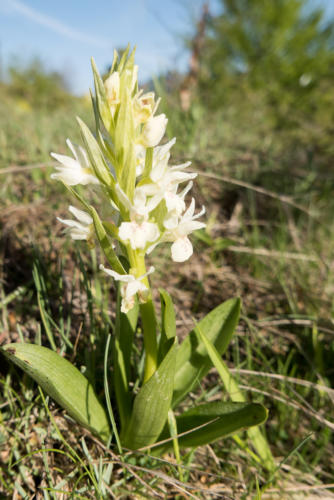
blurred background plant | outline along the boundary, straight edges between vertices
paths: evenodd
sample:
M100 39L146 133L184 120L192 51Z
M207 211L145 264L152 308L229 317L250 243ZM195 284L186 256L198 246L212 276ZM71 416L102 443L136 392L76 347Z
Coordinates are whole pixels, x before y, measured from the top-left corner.
M20 439L21 432L30 437L31 422L37 422L39 445L65 449L51 424L45 429L42 424L45 409L41 402L39 414L28 408L18 424L22 402L41 399L26 379L20 380L17 370L1 365L1 382L5 389L0 401L2 418L0 449L2 466L0 491L46 487L54 488L69 474L68 482L58 486L65 490L78 481L77 493L95 498L89 473L81 479L86 464L102 477L106 461L115 465L104 490L118 494L170 495L179 493L177 479L183 478L183 488L203 498L225 496L242 499L261 490L263 498L333 498L334 445L333 441L334 271L334 167L333 133L334 125L333 87L334 79L334 20L311 0L220 0L216 10L206 1L189 37L182 36L190 54L188 70L173 69L146 83L147 88L155 87L162 100L159 110L168 114L168 138L177 137L175 163L191 158L193 169L201 172L196 199L207 206L208 230L197 233L196 260L179 268L177 274L167 265L160 282L177 301L177 324L181 331L187 331L194 315L197 320L223 300L238 294L244 299L242 321L227 358L228 365L237 367L235 373L239 386L270 409L266 432L280 467L273 482L241 446L236 452L234 440L201 452L184 467L182 477L175 466L136 456L126 457L126 466L105 450L102 465L96 468L101 451L87 438L90 457L78 442L76 432L57 410L51 408L67 441L81 458L72 468L70 459L60 479L57 452L45 452L34 458L35 470L14 464L35 446ZM1 342L16 341L21 333L26 340L41 338L46 346L45 323L49 316L58 317L56 324L46 323L56 337L61 331L75 347L72 357L78 365L86 366L86 350L93 350L93 339L105 342L108 304L103 301L103 286L97 274L96 256L64 250L59 226L50 227L52 216L65 216L58 202L61 188L50 183L49 150L65 151L63 136L73 134L73 116L78 113L88 123L87 99L72 96L64 79L33 62L17 65L0 86L0 128L1 288ZM37 290L32 277L32 262L37 259L44 272L43 290ZM82 259L91 266L86 274L74 270ZM215 393L207 394L205 385L196 400L215 398ZM103 348L97 347L95 364L88 371L97 369ZM41 94L23 80L40 82ZM99 311L100 319L92 320L92 309ZM49 463L47 475L40 472Z

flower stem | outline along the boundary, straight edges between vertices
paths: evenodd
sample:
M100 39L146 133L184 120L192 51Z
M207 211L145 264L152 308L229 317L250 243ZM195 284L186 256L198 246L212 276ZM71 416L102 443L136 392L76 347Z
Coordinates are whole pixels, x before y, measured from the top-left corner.
M149 291L148 297L146 302L140 305L140 309L142 324L144 341L145 357L144 377L143 382L147 382L149 378L153 375L157 368L158 362L157 328L155 312L148 277L146 277L142 280ZM146 273L145 258L143 254L135 252L128 252L131 267L135 269L137 276L141 276Z

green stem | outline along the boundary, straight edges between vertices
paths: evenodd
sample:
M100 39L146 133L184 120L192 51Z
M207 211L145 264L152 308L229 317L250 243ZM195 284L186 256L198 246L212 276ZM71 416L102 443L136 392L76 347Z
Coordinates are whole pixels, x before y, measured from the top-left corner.
M147 277L142 280L149 291L148 297L146 302L140 305L140 309L144 340L145 358L144 379L144 384L153 375L157 368L158 360L157 329L155 312L151 292L149 281ZM131 267L135 269L138 277L143 275L146 273L145 258L143 254L138 252L128 252Z

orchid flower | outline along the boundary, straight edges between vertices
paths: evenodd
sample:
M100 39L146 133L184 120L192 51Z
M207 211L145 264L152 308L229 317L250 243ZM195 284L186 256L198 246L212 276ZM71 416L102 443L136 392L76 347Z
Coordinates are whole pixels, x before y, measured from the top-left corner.
M63 166L55 166L57 172L52 174L51 178L63 181L66 184L70 186L80 184L84 185L91 184L99 184L99 180L95 176L90 166L87 154L84 148L80 146L74 146L68 138L66 142L74 157L75 158L55 153L51 153L51 156L59 162Z
M193 248L188 236L191 232L205 227L206 223L195 221L205 213L205 207L202 207L201 211L194 216L195 206L195 201L193 197L190 205L186 211L177 223L175 223L175 219L172 218L165 221L164 224L167 229L163 236L163 241L173 241L173 244L171 248L172 260L176 262L185 262L193 253Z
M69 206L69 210L74 216L77 220L57 218L59 221L68 226L66 230L70 235L72 239L77 240L86 240L92 247L92 243L94 234L93 220L91 216L85 212L76 208L73 206Z
M168 161L168 154L166 158L153 166L150 175L151 183L143 184L136 189L143 192L147 196L152 196L154 200L160 200L164 199L166 203L167 211L172 212L170 215L179 216L185 209L184 198L186 194L192 187L192 183L188 182L187 187L179 194L177 194L178 184L194 179L198 175L195 173L186 173L181 170L190 166L190 162L185 163L177 166L169 167L167 163Z
M163 163L167 165L170 155L170 151L171 147L175 144L177 138L174 138L162 146L156 146L153 150L153 155L152 168L154 169L158 164ZM135 149L137 161L137 166L136 173L137 177L143 173L145 165L146 149L142 144L136 144Z
M147 200L145 194L136 188L134 195L134 202L132 204L127 196L118 184L116 186L116 190L119 200L129 213L130 221L122 222L119 228L118 236L124 243L130 243L131 249L145 249L149 242L153 242L159 238L160 232L157 224L148 221L149 214L158 204L159 200L153 199L146 203Z
M102 264L98 267L106 273L111 276L117 281L123 282L120 288L120 292L122 297L121 312L126 313L134 307L135 301L135 297L138 292L139 299L141 303L146 302L149 293L149 289L142 283L142 279L154 272L154 268L152 265L147 272L141 276L136 278L133 274L126 274L122 275L112 270L105 268Z
M135 96L133 101L134 117L136 125L143 124L147 122L153 115L156 107L154 96L154 92L150 92L143 94L143 88Z

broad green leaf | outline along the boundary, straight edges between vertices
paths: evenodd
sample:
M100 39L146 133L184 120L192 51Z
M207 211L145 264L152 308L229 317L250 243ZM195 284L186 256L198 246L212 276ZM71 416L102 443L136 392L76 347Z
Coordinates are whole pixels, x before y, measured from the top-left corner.
M200 343L194 329L193 329L182 343L177 352L175 374L173 400L173 407L177 406L208 372L213 365L204 345ZM240 310L240 298L228 300L214 309L197 324L206 334L207 338L214 344L218 352L222 355L226 350L238 322Z
M72 416L77 422L85 427L105 441L107 441L110 435L110 430L108 421L104 410L102 406L94 392L93 387L80 371L68 361L53 351L47 348L38 345L25 343L21 343L2 345L1 350L6 357L34 379L43 389L52 398Z
M96 99L98 109L103 122L108 132L113 126L113 119L110 110L106 95L104 84L96 66L94 59L92 57L91 62L93 71Z
M136 449L150 445L155 442L162 430L166 422L172 398L175 363L177 341L176 338L171 340L172 345L164 359L158 368L148 381L143 385L136 397L134 403L131 418L129 425L124 434L122 444L131 449Z
M167 291L161 288L159 289L161 304L161 333L159 345L159 359L162 359L166 355L165 349L168 339L174 338L176 334L175 313L173 303L171 298Z
M105 161L100 148L96 140L91 132L85 123L77 116L77 120L79 124L83 141L91 164L94 170L96 176L103 184L112 189L114 187L115 181L108 166Z
M112 245L109 239L102 223L94 207L93 206L89 206L90 215L92 216L94 224L95 231L103 251L107 259L113 270L121 274L125 274L125 271L115 252L112 247Z
M184 413L176 418L176 422L178 434L178 443L180 447L195 447L211 443L222 438L246 428L263 423L267 417L267 411L262 405L253 403L211 402L194 407ZM172 440L152 450L154 454L160 454L165 452L173 446ZM163 433L158 437L161 441L168 438L168 430L166 426Z
M246 402L246 399L244 395L240 390L237 383L231 375L226 364L221 358L217 350L210 341L209 341L198 324L195 329L197 332L200 339L205 346L213 364L217 370L226 389L230 396L232 401L237 402ZM261 457L263 465L269 470L273 470L275 466L274 460L268 444L260 429L256 428L250 428L247 432L250 439L259 456Z

